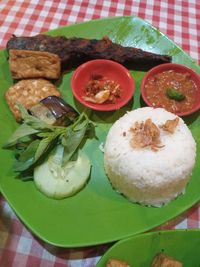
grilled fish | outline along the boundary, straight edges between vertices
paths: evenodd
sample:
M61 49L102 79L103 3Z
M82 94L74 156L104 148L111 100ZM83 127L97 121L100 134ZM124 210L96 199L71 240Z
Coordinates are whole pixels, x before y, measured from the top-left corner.
M63 36L52 36L44 35L40 34L32 37L18 37L14 36L8 41L7 46L7 50L14 49L22 50L43 51L48 52L56 54L61 58L61 62L62 70L67 70L76 67L84 62L94 59L107 59L115 61L123 65L136 70L138 69L142 69L146 70L150 68L159 64L171 62L172 58L168 55L161 55L145 51L142 50L142 49L130 47L124 47L118 44L113 43L107 36L100 40L93 39L77 38L75 37L71 38L67 38Z

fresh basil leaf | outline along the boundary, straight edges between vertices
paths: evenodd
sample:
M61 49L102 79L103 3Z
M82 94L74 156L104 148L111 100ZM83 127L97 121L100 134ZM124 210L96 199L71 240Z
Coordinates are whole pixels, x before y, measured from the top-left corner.
M33 157L39 145L40 141L41 140L37 139L35 140L29 144L29 146L22 152L20 156L19 161L25 161L30 158Z
M30 126L35 129L40 130L53 130L54 128L55 127L51 125L46 123L39 119L29 114L25 108L21 105L18 105L19 109L21 113L22 118L24 121L24 123L28 124Z
M82 129L82 128L86 128L88 124L88 121L85 120L83 121L79 124L74 127L73 129L74 131L78 131Z
M21 138L38 133L39 131L26 124L23 124L18 128L16 130L4 145L3 148L9 148L15 145L19 142Z
M14 166L14 170L16 171L20 171L20 172L25 170L29 168L30 166L34 164L35 160L35 154L39 145L40 141L41 140L37 140L39 139L35 140L31 143L30 144L24 151L19 154L19 158L18 159L15 163Z
M77 131L87 126L87 125L89 121L85 114L83 114L79 117L81 118L73 125L73 130L76 131Z
M64 153L62 165L64 165L69 161L73 154L76 150L80 144L84 137L87 127L83 127L85 128L82 128L78 131L72 131L68 132L68 134L63 136L62 139L62 144L64 147Z
M35 163L45 152L46 154L46 152L55 140L60 134L60 131L55 132L57 131L53 132L45 133L46 138L43 138L40 142L38 147L37 148L35 155Z
M26 124L27 124L34 128L34 129L41 130L49 130L53 131L53 126L49 125L38 119L32 116L31 116L25 120Z
M21 154L20 152L20 156L18 160L20 161L24 161L28 160L28 159L33 157L34 158L35 153L40 143L40 140L37 139L35 140L29 144L29 145Z
M34 160L34 158L32 158L28 159L29 160L23 162L19 161L15 161L14 164L13 168L15 172L22 172L28 169L33 164Z
M46 139L41 140L37 149L35 153L34 162L36 162L48 149L51 143L51 140L47 139L49 138L44 138Z
M48 138L50 136L55 136L53 135L58 136L66 133L67 129L66 127L56 127L55 126L54 131L49 131L39 132L37 135L38 137L43 138Z

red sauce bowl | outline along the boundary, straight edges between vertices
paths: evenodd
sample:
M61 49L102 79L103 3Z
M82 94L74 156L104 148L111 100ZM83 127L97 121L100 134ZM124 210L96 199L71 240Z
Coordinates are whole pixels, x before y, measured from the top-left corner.
M141 95L144 101L148 106L153 107L163 107L161 106L162 105L158 106L153 105L151 101L147 98L146 88L145 87L148 81L154 76L165 71L173 70L178 73L189 73L191 76L191 80L196 84L197 90L195 94L195 101L190 109L186 111L174 112L176 115L181 116L186 116L191 114L199 110L200 108L200 75L190 68L180 64L172 63L165 63L167 64L162 64L155 67L148 71L143 78L141 82L140 91L141 91Z
M74 72L72 77L71 82L72 91L74 96L79 102L85 106L94 110L104 111L119 110L122 106L126 105L133 96L135 87L134 80L129 71L125 67L118 63L110 60L98 59L96 60L92 60L85 63L79 66ZM90 102L83 99L83 96L85 96L85 87L91 79L91 77L100 75L116 82L121 86L121 93L120 97L116 99L115 103L109 103L105 102L100 104Z

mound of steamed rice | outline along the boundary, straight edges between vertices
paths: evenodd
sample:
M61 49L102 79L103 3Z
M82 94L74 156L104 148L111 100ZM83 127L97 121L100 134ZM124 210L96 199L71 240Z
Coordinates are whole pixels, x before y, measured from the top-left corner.
M195 163L196 149L196 144L192 135L189 129L182 119L180 118L173 134L160 130L160 137L163 147L154 152L150 147L138 148L134 148L129 144L132 137L130 129L136 122L141 122L151 118L152 122L157 126L163 124L168 120L175 119L177 116L161 108L155 108L145 107L129 112L114 123L107 136L104 148L104 164L106 173L113 187L120 193L127 197L131 201L150 206L160 206L167 203L178 196L179 194L184 193L185 188L191 175L193 167Z

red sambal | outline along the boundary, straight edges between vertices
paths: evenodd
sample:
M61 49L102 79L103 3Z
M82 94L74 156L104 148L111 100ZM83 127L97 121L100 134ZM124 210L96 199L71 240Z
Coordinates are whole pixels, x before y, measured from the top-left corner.
M189 111L194 105L196 100L198 87L191 78L190 73L180 73L173 70L169 70L157 74L148 80L145 86L146 96L149 102L155 107L160 107L164 108L169 111L175 113L179 113ZM184 100L178 101L169 97L166 92L170 87L184 95Z
M91 80L86 84L85 89L85 96L83 97L85 101L87 101L100 104L105 102L114 103L115 103L117 99L121 96L121 89L122 91L120 84L103 76L99 75L94 75L96 76L92 76Z

